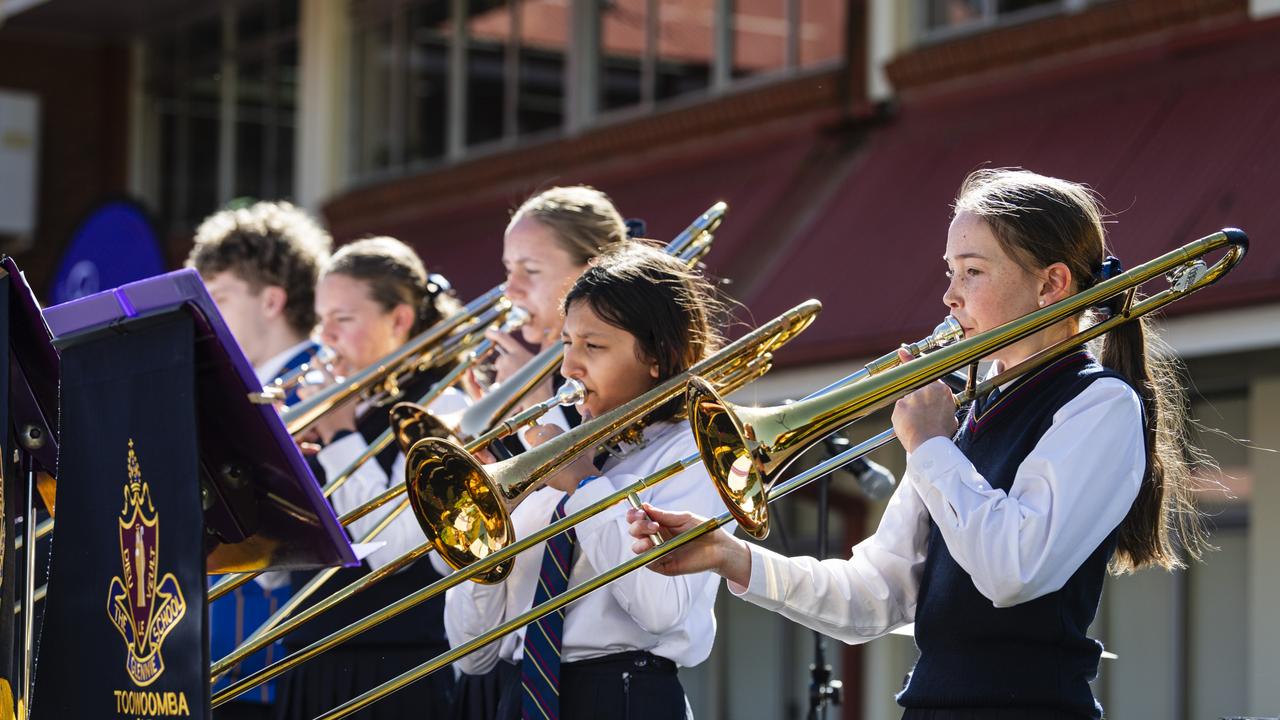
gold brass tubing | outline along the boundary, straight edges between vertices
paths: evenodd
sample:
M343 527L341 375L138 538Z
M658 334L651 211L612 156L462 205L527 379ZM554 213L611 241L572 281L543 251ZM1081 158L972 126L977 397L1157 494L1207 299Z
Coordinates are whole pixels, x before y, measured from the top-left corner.
M446 576L386 607L319 640L289 656L240 680L213 696L213 707L222 704L255 686L268 681L304 662L342 643L435 597L449 589L483 573L522 552L608 509L619 502L625 501L628 495L647 489L700 462L696 454L675 462L605 497L593 504L540 529L463 569ZM276 628L274 633L285 634L324 610L317 604ZM364 578L339 592L349 596L366 588L371 583ZM246 655L265 647L278 638L265 636L254 641L256 647L245 647ZM424 543L422 547L430 547L430 543Z
M36 533L36 539L38 540L46 536L54 530L54 518L50 517L37 524ZM15 539L15 550L22 549L25 536L21 535Z
M404 598L376 613L356 622L252 675L247 676L214 696L213 702L216 706L263 682L267 681L333 647L440 594L448 589L485 573L525 550L624 500L630 501L637 493L669 478L700 461L699 455L694 454L673 463L602 499L596 503L539 530ZM214 666L213 674L220 674L232 665L330 608L343 599L377 582L371 575L355 582L276 628L273 632L251 638ZM733 392L768 369L767 363L749 362L731 370L731 377L725 380L724 392ZM425 543L410 552L425 554L431 543Z
M35 589L33 596L33 602L40 602L46 598L48 589L48 585L46 584ZM21 601L15 602L14 609L15 615L22 613L22 605Z
M591 592L679 548L688 543L733 521L735 517L726 512L699 525L567 591L471 640L357 697L321 716L316 720L335 720L349 715L450 664L458 659L495 640L564 607ZM769 500L773 501L870 451L864 442L770 489Z
M426 555L432 548L430 542L424 542L393 560L337 591L290 619L288 617L301 601L295 602L291 596L289 603L293 605L289 613L276 612L229 654L211 665L211 678L215 679L249 656L274 642L296 628L344 601L353 595L377 583ZM327 568L322 583L336 573L339 568Z
M707 467L730 508L738 513L739 526L759 539L768 533L767 504L761 502L765 490L795 458L821 438L953 370L974 363L1000 349L1117 296L1124 294L1161 275L1168 275L1172 287L1144 302L1143 314L1216 281L1243 258L1249 241L1239 230L1226 230L1193 242L1081 292L994 329L935 351L925 358L884 371L872 378L785 406L769 408L734 407L721 399L714 389L695 378L690 381L688 399L689 414ZM1131 306L1129 310L1074 337L1076 345L1136 316L1138 308ZM1211 268L1200 257L1221 248L1227 251Z
M450 336L455 329L467 322L471 318L498 304L507 302L503 294L505 287L500 285L470 303L466 307L411 339L399 348L348 379L343 383L331 387L313 397L301 402L282 413L282 418L290 434L295 436L307 429L328 410L353 399L359 394L369 390L402 367L409 359L417 357Z

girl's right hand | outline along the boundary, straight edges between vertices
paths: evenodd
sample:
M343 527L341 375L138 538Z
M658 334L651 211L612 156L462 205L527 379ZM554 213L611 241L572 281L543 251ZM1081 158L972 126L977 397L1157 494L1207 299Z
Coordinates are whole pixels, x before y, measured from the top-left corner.
M721 529L709 533L648 564L649 569L665 575L675 576L711 570L742 587L749 585L751 560L747 544ZM646 552L654 546L649 536L657 533L665 540L690 530L703 523L706 519L689 512L669 512L645 503L642 510L632 509L627 511L628 530L635 540L632 547L634 553L639 554Z
M492 329L485 332L485 337L493 342L496 354L493 363L495 370L495 379L496 383L502 383L532 359L534 355L518 340L514 334L505 333Z
M495 382L500 385L533 359L534 354L527 349L515 335L492 330L487 330L485 336L494 342L496 355L493 363L495 371ZM522 396L521 402L511 409L514 414L550 398L553 393L550 379L544 381Z

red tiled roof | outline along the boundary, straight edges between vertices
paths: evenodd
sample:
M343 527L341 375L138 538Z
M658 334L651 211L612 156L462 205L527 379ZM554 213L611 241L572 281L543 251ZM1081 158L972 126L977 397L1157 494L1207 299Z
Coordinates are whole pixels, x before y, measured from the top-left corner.
M1172 315L1280 299L1280 207L1274 192L1280 185L1280 52L1280 25L1269 24L1232 38L1140 51L1140 56L1061 71L1053 78L1042 76L930 98L909 98L889 121L858 134L821 129L822 118L809 117L689 149L674 142L649 158L611 161L582 175L550 177L547 182L587 182L610 192L625 215L646 218L651 236L667 240L715 200L727 200L731 210L707 262L713 273L733 280L730 290L760 322L811 296L824 301L825 314L778 358L784 364L826 361L874 353L926 333L945 315L942 252L953 194L967 173L979 167L1017 166L1088 183L1098 190L1116 216L1110 237L1114 252L1130 266L1230 224L1244 228L1254 241L1248 259L1221 284L1169 307ZM466 299L500 281L501 234L510 210L524 197L488 197L413 224L378 228L414 243L432 268L450 276Z
M1109 229L1113 251L1130 266L1228 225L1244 228L1254 240L1247 260L1220 284L1169 308L1170 315L1280 299L1280 207L1274 193L1280 182L1280 37L1274 31L1228 44L1195 47L1056 81L904 106L897 118L873 135L852 163L850 176L813 223L794 238L784 259L774 264L744 300L761 318L775 314L802 297L817 296L827 306L823 317L787 349L787 361L818 361L874 352L926 333L946 313L940 299L945 286L941 259L951 200L964 175L977 167L1019 166L1088 183L1101 193L1117 222Z

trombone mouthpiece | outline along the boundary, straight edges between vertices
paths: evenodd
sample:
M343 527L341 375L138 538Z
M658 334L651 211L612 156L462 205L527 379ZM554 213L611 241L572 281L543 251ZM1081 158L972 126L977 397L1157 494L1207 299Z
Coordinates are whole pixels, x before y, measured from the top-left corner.
M916 344L920 347L921 353L912 353L918 357L921 354L928 353L963 339L964 331L959 322L952 316L947 316L945 320L936 327L930 336Z
M523 326L530 318L529 312L523 308L514 305L508 312L505 320L499 329L503 333L511 333Z
M578 381L574 379L567 379L556 394L552 399L554 406L564 406L581 404L585 398L585 387Z

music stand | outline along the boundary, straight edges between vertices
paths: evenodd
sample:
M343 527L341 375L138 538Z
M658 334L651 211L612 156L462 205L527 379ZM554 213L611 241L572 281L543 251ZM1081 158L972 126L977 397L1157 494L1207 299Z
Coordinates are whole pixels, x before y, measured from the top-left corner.
M33 718L172 715L210 718L210 700L206 573L357 565L346 535L274 407L250 401L262 391L256 376L229 332L195 270L183 270L129 284L47 309L43 315L61 355L58 518L41 652L38 658L30 713Z

